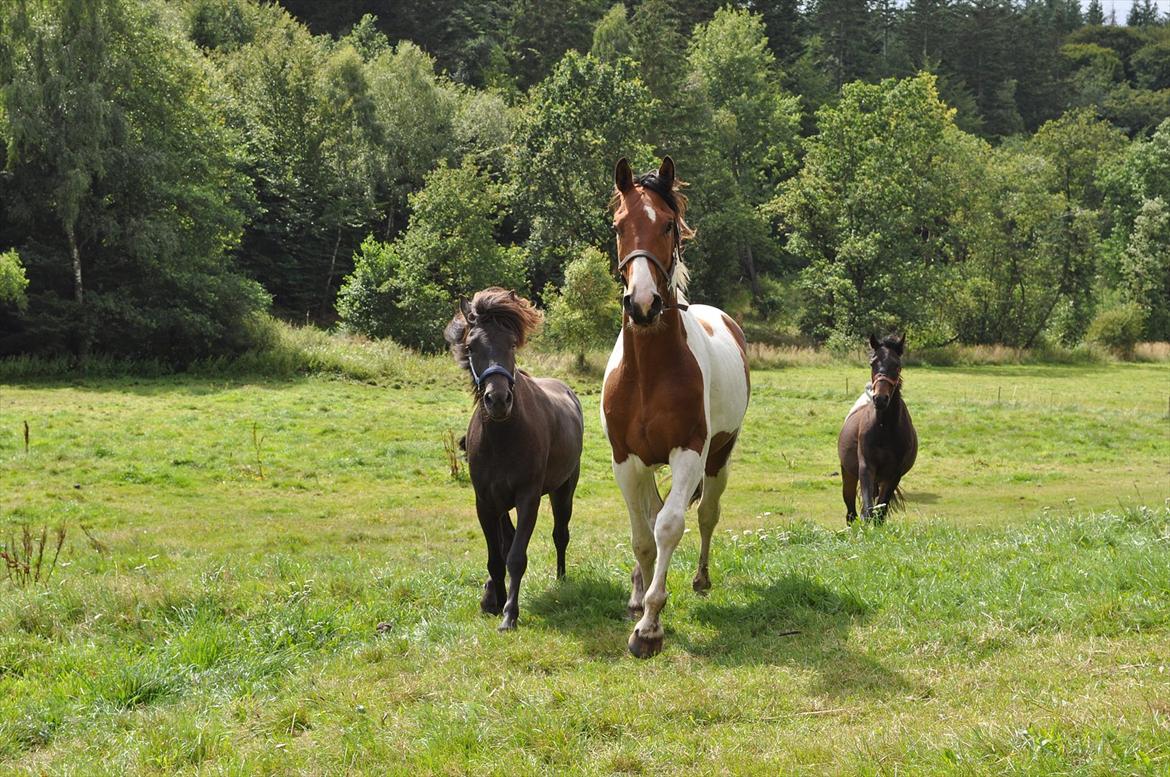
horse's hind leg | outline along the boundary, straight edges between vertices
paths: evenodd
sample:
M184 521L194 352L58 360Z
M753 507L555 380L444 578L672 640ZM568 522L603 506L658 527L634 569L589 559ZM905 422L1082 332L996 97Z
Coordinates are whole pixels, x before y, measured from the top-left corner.
M557 579L563 579L566 574L566 550L570 539L569 526L572 514L574 495L579 476L579 466L564 484L550 494L550 502L554 520L553 539L557 554Z
M856 473L847 471L845 467L842 467L842 494L846 509L846 522L848 526L855 521L857 516L856 509L856 501L858 482L858 478Z
M698 517L701 539L700 553L697 568L691 586L696 592L704 593L711 588L709 572L709 557L711 537L720 517L720 498L726 487L730 467L725 465L715 475L706 477L704 481L702 500L698 509Z
M540 492L517 500L517 517L515 534L506 558L506 564L508 576L508 596L503 608L503 619L499 627L500 631L515 629L519 614L519 590L522 578L527 568L527 550L535 525L541 497Z

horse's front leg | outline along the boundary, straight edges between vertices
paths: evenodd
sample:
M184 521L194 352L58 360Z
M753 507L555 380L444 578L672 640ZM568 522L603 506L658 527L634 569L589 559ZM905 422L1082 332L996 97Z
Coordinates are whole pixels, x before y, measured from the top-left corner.
M527 495L517 500L517 520L515 532L506 560L508 576L508 595L503 610L503 619L499 627L500 631L515 629L519 614L519 592L521 580L527 568L527 548L534 530L541 496L538 490L534 495Z
M653 469L644 465L637 457L631 456L621 463L613 462L615 478L626 502L631 522L631 539L636 561L631 576L631 593L627 606L627 613L631 619L638 619L643 611L644 581L652 577L657 552L653 532L655 517L663 504L655 482Z
M480 606L482 613L496 615L501 613L504 602L505 578L505 558L501 546L501 523L508 521L507 514L499 515L483 501L477 498L476 505L477 513L487 546L487 565L489 577L485 584Z
M700 454L690 449L675 449L670 456L672 483L671 490L655 521L654 534L656 553L653 576L644 596L644 612L629 639L628 648L636 657L650 657L661 651L664 631L658 617L667 599L666 578L672 555L683 535L686 509L703 475L703 463Z
M876 493L876 487L874 474L867 464L862 460L859 464L858 478L860 486L862 507L861 516L864 522L870 520L873 512Z
M875 524L883 524L889 512L894 499L895 499L896 491L900 481L900 476L894 476L882 482L878 491L878 498L873 517Z

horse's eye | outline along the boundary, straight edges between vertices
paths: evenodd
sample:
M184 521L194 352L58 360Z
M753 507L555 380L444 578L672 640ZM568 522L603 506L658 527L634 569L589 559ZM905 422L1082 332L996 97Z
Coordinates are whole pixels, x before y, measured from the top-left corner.
M664 230L664 234L669 234L673 231L676 223L672 220L667 222Z

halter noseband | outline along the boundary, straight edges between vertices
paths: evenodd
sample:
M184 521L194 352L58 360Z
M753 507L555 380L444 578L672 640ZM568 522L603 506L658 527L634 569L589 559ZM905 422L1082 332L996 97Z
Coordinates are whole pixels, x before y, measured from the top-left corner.
M865 394L871 401L874 397L874 389L878 383L884 382L890 385L892 392L898 390L902 385L902 379L900 376L896 379L882 373L877 373L872 377L870 385L866 385Z
M619 261L617 269L624 287L626 283L623 271L631 262L638 258L645 258L655 266L666 280L669 288L672 284L674 271L682 257L682 249L681 232L676 218L673 224L674 248L671 255L672 261L668 270L653 252L643 249L636 249L628 253ZM673 309L686 310L689 305L676 303L664 304L663 309Z
M491 376L498 374L505 376L509 385L509 389L513 389L515 382L514 374L499 364L494 364L490 366L481 374L476 372L473 362L469 353L468 358L468 366L475 385L477 389L481 388L484 381Z

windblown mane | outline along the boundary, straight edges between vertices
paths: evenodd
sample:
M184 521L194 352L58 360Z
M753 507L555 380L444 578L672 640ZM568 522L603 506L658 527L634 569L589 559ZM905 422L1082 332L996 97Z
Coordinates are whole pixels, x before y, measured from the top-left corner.
M471 318L470 323L460 309L445 329L444 336L457 363L464 369L468 368L469 361L466 337L472 326L500 326L508 329L517 337L517 348L524 346L529 336L535 332L543 320L543 314L527 299L512 291L497 287L490 287L476 293L470 302Z
M676 177L672 186L668 186L659 176L657 171L650 171L634 178L635 185L651 191L660 196L676 216L680 240L678 260L672 274L671 285L679 295L685 295L689 279L689 271L681 258L686 241L694 237L695 232L685 221L688 198L681 190L689 184ZM615 210L620 201L620 193L616 189L609 204L610 209ZM680 296L680 302L686 303L686 296Z
M903 342L896 336L891 334L882 338L879 344L881 348L885 349L896 359L900 366L903 353Z

